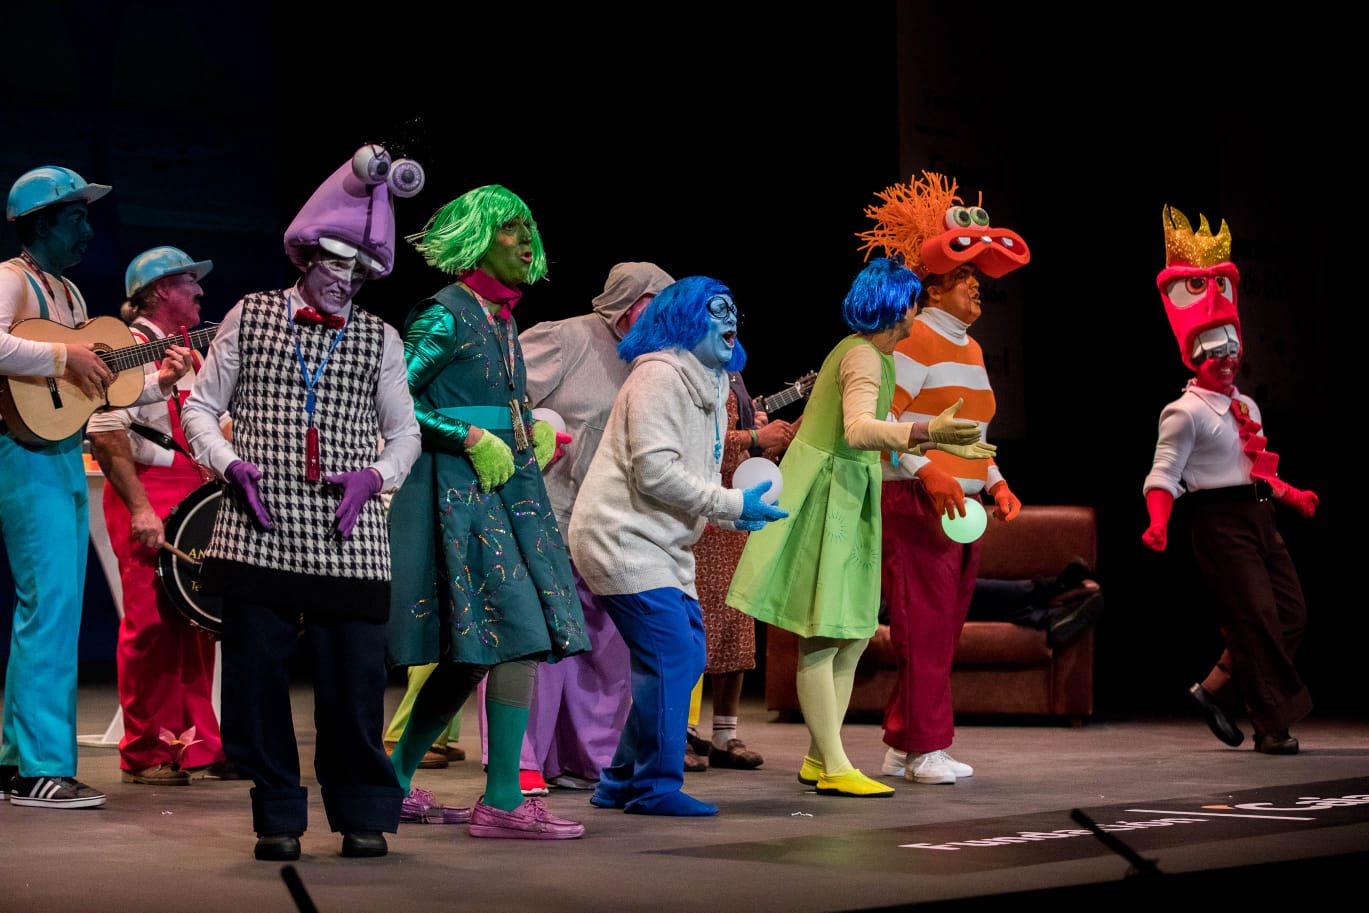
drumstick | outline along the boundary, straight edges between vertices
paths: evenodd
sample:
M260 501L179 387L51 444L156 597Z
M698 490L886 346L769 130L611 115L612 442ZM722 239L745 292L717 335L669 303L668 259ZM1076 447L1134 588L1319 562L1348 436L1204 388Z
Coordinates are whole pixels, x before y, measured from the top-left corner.
M179 558L193 565L199 566L201 562L168 542L162 542L162 548L171 552Z

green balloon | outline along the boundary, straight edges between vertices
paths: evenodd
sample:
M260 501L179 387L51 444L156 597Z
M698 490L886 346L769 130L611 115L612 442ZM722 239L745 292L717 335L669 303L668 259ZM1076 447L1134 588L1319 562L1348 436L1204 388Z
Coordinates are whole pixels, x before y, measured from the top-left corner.
M976 497L966 497L964 502L965 516L947 517L944 513L941 517L942 527L947 536L954 541L963 544L972 543L982 536L987 526L987 514L981 502Z

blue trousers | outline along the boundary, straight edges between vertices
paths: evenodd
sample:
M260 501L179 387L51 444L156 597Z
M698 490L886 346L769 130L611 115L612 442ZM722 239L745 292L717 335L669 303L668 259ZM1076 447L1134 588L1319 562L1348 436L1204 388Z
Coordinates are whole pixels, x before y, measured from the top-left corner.
M222 614L223 689L221 731L225 753L255 784L251 792L254 830L260 835L304 832L307 828L307 790L300 784L300 763L290 699L290 660L301 647L307 651L313 683L316 741L314 768L331 831L397 831L403 794L383 745L385 691L388 683L384 623L308 616L301 632L298 620L265 606L225 599Z
M705 635L699 602L676 588L659 588L636 594L600 596L601 601L630 651L632 703L611 764L601 771L597 793L626 809L639 804L649 808L665 796L681 791L683 784L683 762L691 692L705 668Z
M77 767L76 710L79 635L89 541L88 489L81 452L81 433L40 449L29 449L0 433L0 527L15 587L15 609L4 695L3 733L0 737L0 765L18 767L22 777L75 776Z

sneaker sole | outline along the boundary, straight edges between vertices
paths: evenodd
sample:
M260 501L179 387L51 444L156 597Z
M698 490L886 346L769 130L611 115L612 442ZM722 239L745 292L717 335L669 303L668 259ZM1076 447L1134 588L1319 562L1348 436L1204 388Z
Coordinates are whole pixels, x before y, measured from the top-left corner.
M819 794L824 795L839 796L851 798L857 798L868 799L892 797L896 792L891 789L887 792L859 793L849 792L833 788L829 788L817 787L815 791Z
M22 797L15 793L11 793L9 799L10 804L18 806L70 809L92 808L103 806L107 800L106 796L91 797L62 800Z
M470 836L486 838L525 839L543 840L564 839L574 839L583 836L584 832L583 826L578 832L558 833L543 831L531 831L493 826L472 824L469 829Z
M912 782L925 785L954 785L958 778L953 774L947 774L936 776L920 776L916 775L905 778Z

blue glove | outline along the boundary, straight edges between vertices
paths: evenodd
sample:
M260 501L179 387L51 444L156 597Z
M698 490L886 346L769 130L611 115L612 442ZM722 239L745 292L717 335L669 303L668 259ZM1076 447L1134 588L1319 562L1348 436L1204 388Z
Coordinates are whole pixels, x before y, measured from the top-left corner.
M336 528L342 539L348 540L360 513L367 501L381 490L382 480L378 472L368 469L333 475L325 478L324 482L343 488L343 494L340 504L335 513L337 519Z
M738 529L749 531L755 531L763 527L767 522L788 518L788 513L764 501L761 496L772 487L771 481L765 480L750 488L743 490L743 507L741 516L735 523Z
M249 508L258 525L264 530L269 531L275 527L272 518L262 500L256 484L262 477L261 471L252 463L236 459L226 468L224 475L227 480L236 485L243 491Z

